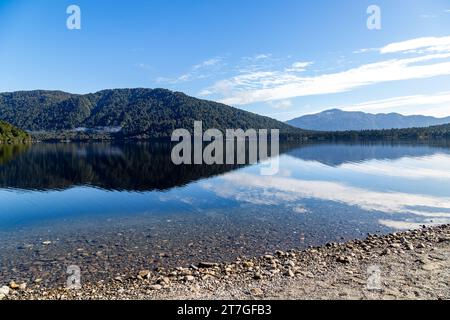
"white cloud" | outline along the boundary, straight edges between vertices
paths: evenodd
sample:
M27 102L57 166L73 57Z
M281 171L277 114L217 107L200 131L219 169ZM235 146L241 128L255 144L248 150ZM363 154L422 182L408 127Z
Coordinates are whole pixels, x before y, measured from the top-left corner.
M272 54L268 53L261 53L250 57L246 57L242 58L242 60L247 61L254 61L270 59L272 56Z
M354 54L358 54L372 52L379 51L379 48L362 48L364 49L360 49L353 51Z
M152 66L142 63L141 63L136 66L139 68L145 70L151 70L152 68Z
M226 95L221 102L233 105L238 105L294 98L295 97L328 94L349 91L356 88L373 84L394 81L427 78L443 75L450 75L450 61L439 61L426 64L418 64L420 63L450 58L450 53L443 53L423 56L414 58L393 59L364 65L342 72L309 77L296 75L285 72L261 72L242 75L226 80L226 92L221 91L224 82L218 82L213 87L208 88L209 92Z
M263 68L259 64L257 69L251 67L240 69L237 75L216 81L213 85L200 91L203 96L217 95L222 103L233 105L242 105L260 102L267 102L277 100L284 100L298 97L338 93L350 91L360 87L386 82L419 79L450 75L450 36L444 37L427 37L392 43L377 49L362 49L356 52L368 52L374 51L378 52L379 56L384 58L386 54L397 54L398 57L365 64L335 73L324 73L316 75L299 74L305 72L312 62L299 61L287 67L274 66ZM404 56L405 52L416 56Z
M204 61L199 64L193 66L193 69L196 70L203 68L208 67L214 66L221 62L223 60L220 58L213 58Z
M380 53L384 54L391 53L408 52L416 50L421 49L428 52L442 52L450 50L450 35L445 37L424 37L400 42L392 43L380 49Z
M288 108L292 107L292 101L290 100L282 100L278 101L273 101L269 102L270 106L275 109L290 109Z
M223 58L221 57L217 57L208 59L191 67L189 72L187 72L176 77L160 77L156 79L157 82L162 83L167 83L174 84L191 81L195 80L208 78L220 69Z
M433 19L438 17L438 15L434 14L422 14L421 13L420 18L425 19Z
M255 57L256 61L257 60L270 58L271 56L271 54L260 54L256 56Z
M286 69L285 71L288 72L302 72L307 70L305 69L313 63L311 62L294 62L291 67Z
M376 100L350 105L340 107L340 109L347 111L361 111L377 113L389 112L396 110L402 110L402 114L425 114L429 113L435 115L450 116L450 91L445 92L441 92L433 94L414 95L395 97L386 99ZM439 107L437 109L433 106Z

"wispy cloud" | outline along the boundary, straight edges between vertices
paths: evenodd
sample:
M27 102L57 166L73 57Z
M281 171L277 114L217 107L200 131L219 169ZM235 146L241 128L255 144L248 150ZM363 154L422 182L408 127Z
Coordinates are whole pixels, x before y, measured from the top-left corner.
M293 105L291 100L281 100L279 101L270 101L269 104L272 108L277 109L282 109L282 110L291 108L292 106Z
M417 64L423 62L446 59L450 58L450 53L423 56L418 58L394 59L365 65L342 72L311 77L303 77L286 73L266 73L250 74L234 78L227 81L227 91L233 93L221 101L226 104L239 105L267 101L293 98L297 97L336 93L348 91L360 87L378 83L403 80L426 78L450 74L450 61L442 61L425 65ZM214 92L221 87L213 87ZM243 79L255 81L248 82L242 81Z
M310 62L304 62L300 61L294 63L289 67L285 69L285 72L303 72L307 70L307 66L308 67L314 63Z
M277 100L284 100L297 97L330 94L350 91L354 89L375 84L396 81L428 78L446 75L450 75L450 36L448 37L431 37L421 38L389 44L376 50L382 61L365 64L335 73L328 73L311 76L303 74L311 66L312 62L297 62L288 67L265 70L250 70L228 78L216 81L213 85L201 91L202 96L216 95L222 103L233 105L242 105L260 102L267 102ZM387 59L384 58L395 53L398 56ZM404 54L415 54L412 57Z
M269 59L273 56L272 55L271 53L261 53L248 57L244 57L243 60L250 61L257 61Z
M435 110L437 106L442 108L443 116L450 116L450 91L445 92L440 92L432 94L413 95L396 97L386 99L374 100L356 104L341 106L340 109L347 111L385 112L395 110L399 110L403 108L402 113L405 114L413 114L417 113L418 109L422 107L420 114L426 114L425 110Z
M424 37L390 44L380 49L381 54L407 52L450 52L450 36L445 37Z
M165 83L174 84L191 81L208 78L215 74L222 66L223 61L223 57L214 57L201 62L197 64L190 67L189 71L175 77L160 77L155 80L159 83Z
M353 51L354 54L368 53L371 52L379 51L379 48L364 48L360 49Z
M421 13L420 18L425 19L433 19L438 17L438 15L434 14L422 14Z
M149 65L144 63L140 63L136 65L139 68L145 70L151 70L152 68L153 67Z
M198 70L200 69L209 67L214 66L218 64L222 61L222 58L213 58L206 60L200 63L201 64L194 65L192 69L194 70Z

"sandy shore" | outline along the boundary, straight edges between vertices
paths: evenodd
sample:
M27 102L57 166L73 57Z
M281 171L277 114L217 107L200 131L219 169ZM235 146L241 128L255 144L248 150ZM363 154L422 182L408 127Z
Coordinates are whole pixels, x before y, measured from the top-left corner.
M248 260L238 260L233 263L202 262L187 268L163 269L153 271L143 270L137 275L118 277L107 282L91 283L84 283L81 289L45 289L36 284L31 285L10 283L0 289L0 298L4 300L11 299L198 299L450 299L450 224L383 236L369 235L366 240L356 240L341 244L331 243L322 247L299 251L277 252Z

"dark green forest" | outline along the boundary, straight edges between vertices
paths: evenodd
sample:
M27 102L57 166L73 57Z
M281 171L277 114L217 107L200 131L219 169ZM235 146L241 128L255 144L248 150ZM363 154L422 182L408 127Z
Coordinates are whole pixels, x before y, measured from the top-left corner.
M245 130L250 128L259 129L279 129L281 134L305 135L303 130L294 128L282 122L221 104L191 97L179 92L174 92L163 89L117 89L82 95L78 95L55 91L36 91L5 93L0 94L0 118L25 130L30 131L44 139L49 139L55 135L61 139L96 137L100 139L109 137L134 138L142 139L149 138L163 138L170 137L173 131L179 128L192 129L195 121L203 121L204 128L216 128L220 130L240 128Z
M393 140L391 141L402 140L429 141L434 140L450 140L450 124L441 125L428 127L399 129L371 130L355 131L329 132L316 133L322 137L319 139L330 140Z
M30 141L31 139L30 135L24 131L4 121L0 121L0 144L11 143L20 143Z

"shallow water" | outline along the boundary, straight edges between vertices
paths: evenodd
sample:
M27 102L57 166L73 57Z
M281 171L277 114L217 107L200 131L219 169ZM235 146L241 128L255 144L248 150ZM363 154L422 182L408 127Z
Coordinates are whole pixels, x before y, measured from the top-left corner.
M233 260L238 256L252 256L279 249L304 248L308 246L365 237L367 233L384 233L399 229L418 227L423 224L450 223L450 149L446 147L408 144L325 144L282 147L279 173L274 176L260 176L261 164L238 166L173 166L170 160L170 146L165 144L98 144L39 144L28 147L0 146L0 284L14 280L18 281L42 278L45 285L61 285L65 283L67 265L80 265L84 280L98 280L125 273L165 266L187 265L201 261Z

